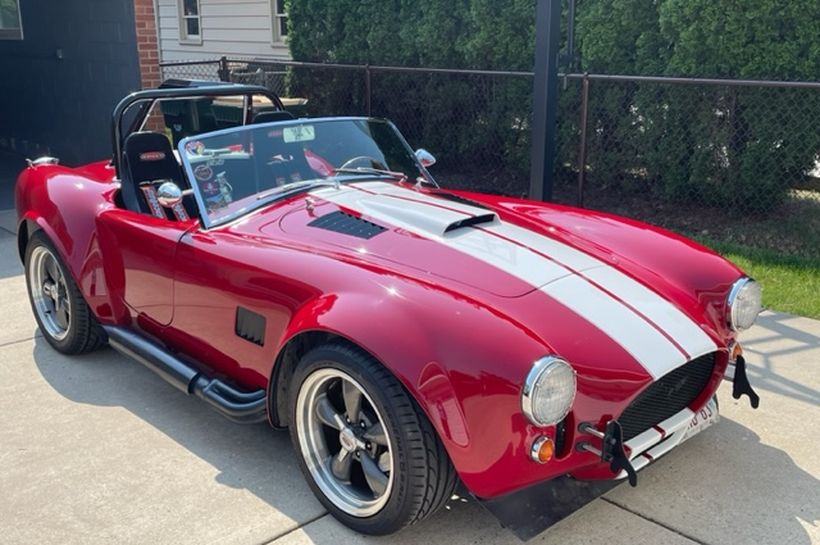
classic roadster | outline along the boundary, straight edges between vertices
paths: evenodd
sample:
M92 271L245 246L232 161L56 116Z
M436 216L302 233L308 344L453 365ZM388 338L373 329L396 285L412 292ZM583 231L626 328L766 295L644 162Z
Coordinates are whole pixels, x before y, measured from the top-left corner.
M340 521L361 533L387 534L424 519L449 501L458 481L510 526L523 516L552 523L622 478L636 485L636 472L714 422L719 414L715 393L724 376L732 377L734 398L746 393L756 408L758 399L748 382L737 333L752 326L761 308L761 287L730 262L681 236L625 218L541 202L442 189L428 171L433 155L412 149L389 120L355 117L294 119L266 89L251 86L190 84L133 93L116 106L112 123L113 158L71 169L48 157L32 161L17 180L18 237L32 308L45 340L61 353L80 354L107 344L141 362L183 393L197 397L234 421L288 428L304 475L319 500ZM208 110L213 99L230 96L242 111L232 126L221 126ZM184 126L162 115L170 111L191 113ZM196 108L167 108L184 100ZM270 107L257 112L258 96Z

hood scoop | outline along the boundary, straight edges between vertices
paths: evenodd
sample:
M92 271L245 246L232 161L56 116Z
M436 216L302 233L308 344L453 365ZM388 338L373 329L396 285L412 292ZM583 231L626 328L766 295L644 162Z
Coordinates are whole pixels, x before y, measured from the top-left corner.
M358 197L355 207L364 215L410 231L421 232L431 235L440 237L466 227L482 223L489 223L496 220L497 216L494 212L478 209L469 212L439 207L426 203L383 196Z
M444 232L447 233L458 229L472 226L485 223L491 223L497 219L496 213L489 212L487 213L470 217L452 223L445 228Z

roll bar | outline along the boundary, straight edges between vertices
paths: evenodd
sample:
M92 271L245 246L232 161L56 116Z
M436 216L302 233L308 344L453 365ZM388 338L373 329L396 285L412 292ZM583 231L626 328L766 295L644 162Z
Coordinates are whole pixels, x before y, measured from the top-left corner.
M204 82L200 84L192 84L187 87L173 87L142 90L129 94L118 103L113 112L111 134L113 149L113 164L116 170L116 176L120 179L121 173L122 150L125 138L137 128L142 126L143 122L151 107L157 100L187 98L203 98L244 95L251 99L247 103L249 109L254 95L262 95L269 99L278 110L284 110L283 104L279 97L266 88L261 86ZM149 102L148 107L143 107L138 113L128 130L123 131L122 124L123 115L131 106L141 102ZM247 112L243 119L247 120Z

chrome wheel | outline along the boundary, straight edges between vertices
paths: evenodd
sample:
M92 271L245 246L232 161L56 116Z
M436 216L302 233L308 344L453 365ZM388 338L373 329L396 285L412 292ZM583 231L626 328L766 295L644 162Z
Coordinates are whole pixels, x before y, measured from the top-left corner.
M65 276L56 258L46 246L37 246L31 253L28 272L32 301L41 323L49 336L58 341L62 341L68 334L71 318L71 304Z
M393 461L391 441L385 429L384 420L370 397L359 383L348 374L335 368L322 368L307 376L300 388L296 403L296 410L298 443L308 470L317 485L328 499L342 511L356 517L368 517L380 511L389 499L393 484Z

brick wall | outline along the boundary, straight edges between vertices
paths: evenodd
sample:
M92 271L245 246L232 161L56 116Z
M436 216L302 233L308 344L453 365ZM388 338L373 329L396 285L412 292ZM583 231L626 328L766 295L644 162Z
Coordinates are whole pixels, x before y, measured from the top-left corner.
M157 36L156 19L154 9L154 0L134 0L134 5L136 36L142 88L155 88L161 83L161 77L159 63L159 53Z

